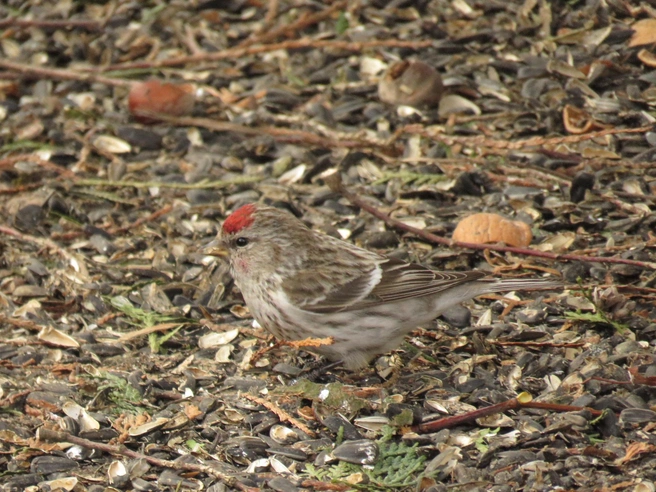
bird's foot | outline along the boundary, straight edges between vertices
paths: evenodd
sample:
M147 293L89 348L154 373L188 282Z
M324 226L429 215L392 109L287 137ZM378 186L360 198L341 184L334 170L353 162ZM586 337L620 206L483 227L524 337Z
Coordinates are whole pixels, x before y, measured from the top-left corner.
M327 376L326 372L343 365L343 361L335 361L326 364L324 359L319 359L315 362L304 367L302 373L298 379L304 379L313 382L326 382L324 381L319 381L319 378Z

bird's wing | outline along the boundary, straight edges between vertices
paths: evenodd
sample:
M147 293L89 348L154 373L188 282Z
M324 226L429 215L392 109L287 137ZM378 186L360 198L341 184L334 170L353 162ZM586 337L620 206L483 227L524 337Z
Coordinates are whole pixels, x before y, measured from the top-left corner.
M386 262L387 258L327 236L322 236L321 243L317 248L316 254L311 258L306 257L299 270L284 280L281 286L290 303L307 311L319 313L327 313L344 311L370 297L373 290L381 280L383 271L380 265Z
M435 294L465 283L471 282L487 276L482 272L475 271L459 272L444 272L434 271L417 264L412 264L390 258L388 262L381 265L383 270L381 280L372 291L371 295L383 302L397 301L409 298L426 296Z
M328 276L321 275L316 272L301 272L294 276L293 282L285 282L283 288L290 302L303 310L315 313L331 313L349 310L355 305L359 305L371 297L371 293L374 287L380 280L381 270L379 266L372 270L362 273L358 272L358 275L351 278Z
M420 297L435 294L458 285L482 278L485 274L478 272L437 272L416 264L410 264L399 260L381 258L382 262L372 263L367 271L357 271L349 277L345 272L333 271L334 275L322 275L315 271L304 271L294 276L293 281L286 282L283 288L291 302L304 310L316 313L333 313L365 308L388 302L392 302L414 297Z

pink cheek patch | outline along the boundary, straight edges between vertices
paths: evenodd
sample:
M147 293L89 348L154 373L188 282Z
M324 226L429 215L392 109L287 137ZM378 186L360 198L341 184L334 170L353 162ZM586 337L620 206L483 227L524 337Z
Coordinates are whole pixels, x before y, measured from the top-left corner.
M236 267L240 272L247 273L249 270L248 264L246 260L242 259L238 259L236 262Z

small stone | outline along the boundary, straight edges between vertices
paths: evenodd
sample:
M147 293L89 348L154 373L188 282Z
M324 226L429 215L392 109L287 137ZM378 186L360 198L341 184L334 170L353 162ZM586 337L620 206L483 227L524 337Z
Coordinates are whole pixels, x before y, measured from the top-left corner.
M193 205L201 205L206 204L217 203L220 197L215 191L209 190L197 189L189 190L186 194L187 200Z
M572 181L570 192L570 200L575 203L578 203L584 200L586 191L591 190L595 183L595 176L589 173L582 172L577 175Z
M113 254L116 250L116 248L110 240L103 235L99 234L93 234L89 240L91 246L100 254L109 256Z
M446 322L450 325L456 328L465 328L471 325L471 312L465 307L461 305L456 305L448 309L443 312L440 317Z
M590 274L590 266L584 263L579 262L569 264L564 267L562 272L564 280L568 283L577 283L579 278L584 279L589 278Z
M47 296L48 292L45 288L37 285L22 285L17 287L16 287L12 293L13 297L42 297Z
M162 145L162 137L155 132L145 129L129 126L120 126L116 132L117 136L134 146L142 150L159 150Z
M110 357L118 355L125 353L125 348L121 346L116 344L106 343L95 343L93 344L85 344L81 346L81 349L87 352L93 353L100 356L106 357Z
M344 439L354 441L361 440L362 436L355 426L341 417L332 415L324 419L322 424L335 434L342 433Z
M591 277L595 280L602 281L604 281L608 271L606 268L595 266L590 269L590 273Z
M295 492L299 490L292 482L285 478L281 477L276 477L268 481L268 486L272 489L277 492Z
M390 231L384 231L380 232L376 232L371 234L365 239L364 243L367 248L374 249L390 249L395 247L399 245L399 240L397 236L394 232Z
M253 378L229 377L224 380L224 387L232 387L236 389L241 391L254 390L258 391L266 387L266 381Z
M22 231L29 232L33 231L42 223L45 218L45 214L42 207L38 205L31 204L23 207L19 210L14 218L14 223L16 227Z
M288 364L284 363L278 363L273 367L273 371L282 374L290 376L295 377L299 376L302 372L302 368Z

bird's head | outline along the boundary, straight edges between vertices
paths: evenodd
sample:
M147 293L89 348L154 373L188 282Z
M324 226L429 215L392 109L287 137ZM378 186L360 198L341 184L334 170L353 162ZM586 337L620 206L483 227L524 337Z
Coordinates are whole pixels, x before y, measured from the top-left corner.
M228 256L233 270L237 277L246 275L259 277L264 276L273 271L273 265L283 266L294 261L294 257L299 254L297 242L311 234L310 230L300 221L288 213L275 208L254 204L248 204L239 208L227 217L222 226L216 240L208 246L207 253L219 256Z

